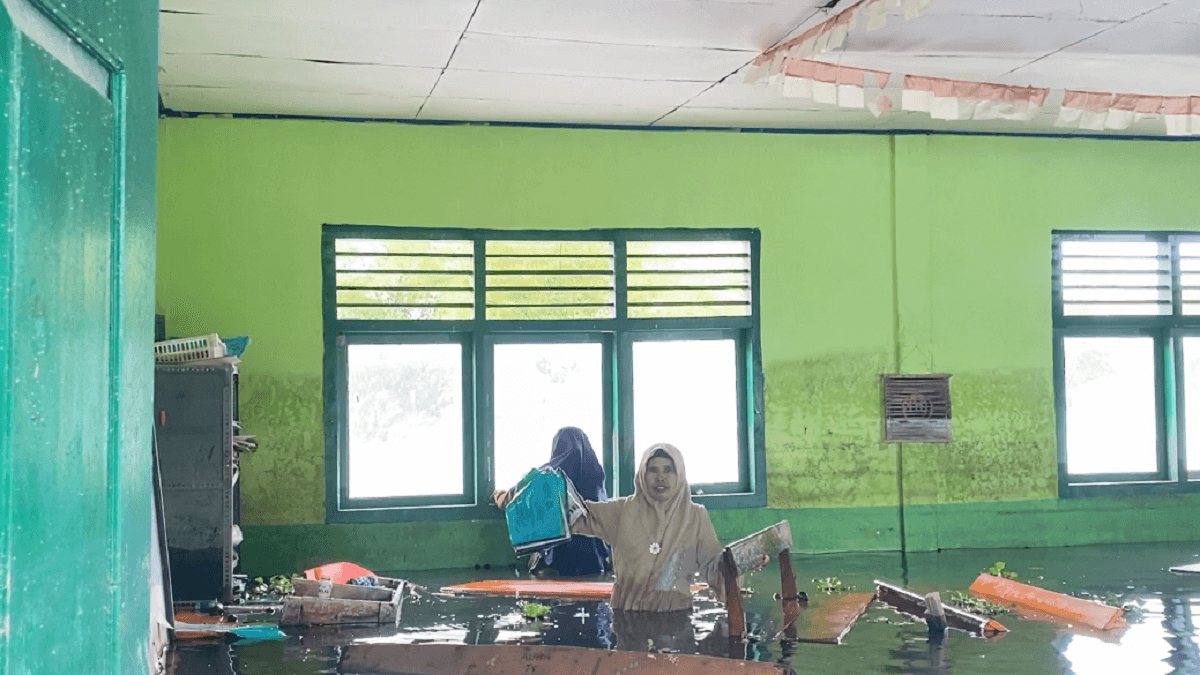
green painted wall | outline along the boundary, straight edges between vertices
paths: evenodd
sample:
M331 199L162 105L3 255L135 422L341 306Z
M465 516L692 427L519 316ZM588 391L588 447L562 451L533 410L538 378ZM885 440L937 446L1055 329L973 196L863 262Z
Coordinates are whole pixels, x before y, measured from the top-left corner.
M752 134L508 128L206 118L162 120L158 300L171 334L250 334L255 339L243 363L243 418L262 444L242 470L247 564L278 568L354 554L364 564L400 569L511 561L500 522L329 526L324 523L319 229L322 222L487 228L754 227L762 229L762 338L766 389L769 510L713 513L720 533L732 537L783 517L792 519L810 551L898 549L901 488L909 547L1081 544L1102 541L1200 538L1200 526L1165 520L1196 500L1065 502L1057 500L1050 320L1050 230L1057 228L1186 229L1200 195L1183 188L1200 177L1200 144L988 137ZM878 376L884 372L953 372L956 441L951 444L897 446L881 443ZM1112 508L1133 510L1126 526L1110 525ZM408 542L431 539L446 543L411 551ZM990 522L988 536L970 534L975 522Z

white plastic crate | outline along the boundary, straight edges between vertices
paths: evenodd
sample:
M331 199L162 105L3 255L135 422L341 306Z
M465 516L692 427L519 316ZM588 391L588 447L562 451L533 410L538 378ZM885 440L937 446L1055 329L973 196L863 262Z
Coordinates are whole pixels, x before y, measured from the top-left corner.
M205 359L225 357L225 346L217 334L211 334L206 336L169 340L155 343L154 348L155 359L156 363L179 363Z

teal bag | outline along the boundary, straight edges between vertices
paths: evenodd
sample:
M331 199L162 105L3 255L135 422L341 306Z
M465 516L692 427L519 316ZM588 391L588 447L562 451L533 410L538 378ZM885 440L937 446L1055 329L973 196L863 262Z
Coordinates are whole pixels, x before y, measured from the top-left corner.
M536 469L529 472L518 485L513 498L505 510L511 544L518 555L523 555L570 540L571 536L568 523L568 481L559 469Z

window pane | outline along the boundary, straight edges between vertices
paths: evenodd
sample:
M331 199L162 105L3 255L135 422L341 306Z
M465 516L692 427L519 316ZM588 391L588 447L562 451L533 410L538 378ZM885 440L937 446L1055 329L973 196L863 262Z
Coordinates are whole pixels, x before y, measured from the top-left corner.
M494 352L494 431L495 484L500 490L515 485L530 469L549 462L554 434L564 426L577 426L588 436L599 460L603 463L602 346L596 343L568 344L496 344Z
M1088 337L1064 339L1066 412L1066 436L1068 471L1072 474L1151 473L1157 471L1157 442L1154 370L1154 340L1148 337Z
M1182 384L1185 398L1185 440L1188 446L1185 450L1188 471L1200 471L1200 337L1184 337L1182 341L1184 368L1184 380ZM1190 451L1195 447L1195 452Z
M691 340L687 341L642 341L633 343L634 421L636 456L652 444L663 442L677 446L684 456L688 478L691 485L739 481L738 404L736 368L736 348L734 340Z
M398 497L463 494L463 452L462 353L460 344L402 344L398 345L349 345L348 350L348 435L349 497L354 498Z

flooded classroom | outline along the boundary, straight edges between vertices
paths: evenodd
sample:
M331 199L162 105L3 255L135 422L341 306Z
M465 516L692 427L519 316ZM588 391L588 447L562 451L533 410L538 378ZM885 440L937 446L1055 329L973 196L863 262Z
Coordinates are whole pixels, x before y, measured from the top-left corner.
M0 64L7 171L0 204L0 675L718 675L1200 675L1200 53L1200 2L1168 0L0 0Z

